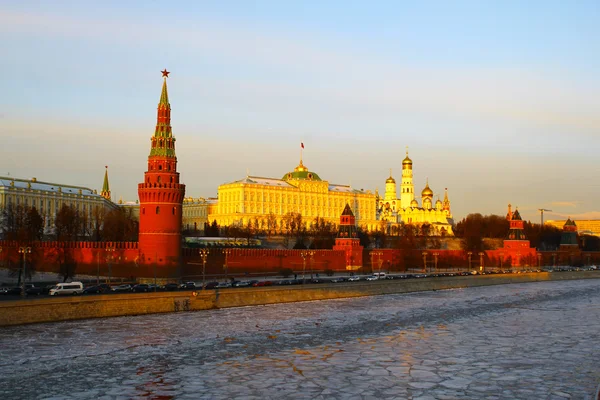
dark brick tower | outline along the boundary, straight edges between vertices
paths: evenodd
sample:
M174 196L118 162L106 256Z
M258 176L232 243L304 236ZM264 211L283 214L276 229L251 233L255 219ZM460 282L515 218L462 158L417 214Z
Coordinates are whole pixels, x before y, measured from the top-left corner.
M362 260L363 246L360 245L360 241L357 235L355 217L349 205L347 203L340 217L340 223L338 235L332 250L341 250L345 251L346 267L347 270L356 270L362 268Z

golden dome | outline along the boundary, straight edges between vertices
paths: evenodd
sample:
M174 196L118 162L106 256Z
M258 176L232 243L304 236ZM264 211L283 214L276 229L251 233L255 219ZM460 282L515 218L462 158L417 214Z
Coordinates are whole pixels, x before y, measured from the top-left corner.
M389 183L394 183L394 184L396 183L394 178L392 176L392 170L390 167L390 177L386 180L386 184Z
M303 165L302 160L300 160L300 164L293 170L296 172L304 172L309 170Z
M418 203L416 199L413 199L411 202L411 207L416 208L418 208Z
M430 188L427 180L426 186L421 193L422 197L433 197L433 192Z
M407 146L406 155L406 156L402 163L403 167L403 169L410 168L412 169L412 165L413 163L411 159L409 158L408 153L408 148Z

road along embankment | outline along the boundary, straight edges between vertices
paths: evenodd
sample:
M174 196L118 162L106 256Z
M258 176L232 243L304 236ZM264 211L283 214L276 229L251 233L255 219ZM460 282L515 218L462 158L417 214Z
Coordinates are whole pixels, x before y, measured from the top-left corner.
M600 278L600 271L511 274L467 276L396 280L320 284L286 287L235 288L203 291L167 292L64 297L0 302L0 326L5 326L57 321L177 312L197 311L211 309L291 302L310 301L435 290L530 282L585 279Z

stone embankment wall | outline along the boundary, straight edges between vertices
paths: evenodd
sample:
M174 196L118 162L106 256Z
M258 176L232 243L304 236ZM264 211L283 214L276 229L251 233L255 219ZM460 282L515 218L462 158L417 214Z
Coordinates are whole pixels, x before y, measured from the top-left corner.
M596 271L583 272L541 273L498 275L465 276L425 279L393 280L310 285L290 288L274 287L239 289L226 289L202 292L164 292L140 294L104 295L85 297L64 297L33 300L0 302L0 326L82 319L174 312L196 311L209 309L291 302L320 300L434 290L553 280L566 280L600 278L600 272Z

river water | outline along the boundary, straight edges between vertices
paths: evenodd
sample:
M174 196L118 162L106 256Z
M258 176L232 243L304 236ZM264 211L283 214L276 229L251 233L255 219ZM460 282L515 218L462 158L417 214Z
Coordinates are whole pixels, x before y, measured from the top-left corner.
M133 317L123 317L0 328L0 398L5 399L137 399L201 398L206 399L280 399L284 398L345 399L391 398L405 399L592 399L600 380L600 279L519 284L358 298Z

